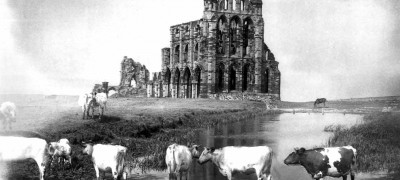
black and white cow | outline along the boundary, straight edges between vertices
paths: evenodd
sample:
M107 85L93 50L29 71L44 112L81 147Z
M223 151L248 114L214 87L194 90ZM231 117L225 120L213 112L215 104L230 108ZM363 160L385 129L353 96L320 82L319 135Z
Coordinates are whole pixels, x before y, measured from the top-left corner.
M345 180L347 179L347 175L350 174L352 180L355 178L356 159L357 154L356 149L351 146L345 146L341 147L337 147L319 148L307 150L303 148L297 149L288 156L283 162L287 165L302 165L311 176L314 179L318 180L326 176L337 177L341 177Z

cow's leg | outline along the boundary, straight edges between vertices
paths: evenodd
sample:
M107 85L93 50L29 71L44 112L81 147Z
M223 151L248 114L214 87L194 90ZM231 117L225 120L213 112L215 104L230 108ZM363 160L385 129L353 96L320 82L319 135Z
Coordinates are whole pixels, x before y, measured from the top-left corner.
M228 179L228 180L232 180L232 173L229 171L227 171L225 172Z
M343 180L347 180L347 175L344 175L342 176Z
M39 158L35 158L35 160L38 166L39 172L39 176L40 180L43 180L44 179L44 175L45 165L43 159Z
M95 173L96 171L96 176L97 180L99 180L99 170L96 164L94 162L93 166L94 164Z
M114 179L115 180L118 178L118 173L116 169L116 166L112 167L111 166L112 175Z

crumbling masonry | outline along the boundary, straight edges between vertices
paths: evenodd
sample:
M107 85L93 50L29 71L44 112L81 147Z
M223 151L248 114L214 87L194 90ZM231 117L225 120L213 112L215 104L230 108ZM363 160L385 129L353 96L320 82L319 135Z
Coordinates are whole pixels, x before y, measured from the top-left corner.
M158 73L154 73L153 78L147 85L147 95L151 97L196 98L216 97L220 95L233 94L243 94L243 93L271 96L275 99L280 99L280 72L278 68L278 64L272 52L264 42L264 22L262 16L262 0L204 0L204 11L203 18L199 20L181 24L170 27L171 40L170 47L162 49L162 71Z

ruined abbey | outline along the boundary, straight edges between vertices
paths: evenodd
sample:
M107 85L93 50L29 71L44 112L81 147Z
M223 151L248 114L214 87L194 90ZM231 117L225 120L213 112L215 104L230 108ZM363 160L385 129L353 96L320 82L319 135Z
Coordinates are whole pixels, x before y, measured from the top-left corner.
M271 99L280 100L280 73L277 62L272 52L264 42L264 21L262 17L262 0L204 0L204 8L203 17L199 20L189 22L176 25L170 27L170 47L162 49L162 65L161 72L153 73L153 78L149 80L149 73L145 66L125 56L121 63L121 77L119 86L111 86L104 88L107 84L95 85L95 90L105 89L117 91L121 96L152 97L195 98L243 99L244 98Z
M247 93L272 96L280 100L280 72L278 68L278 62L276 61L272 52L264 42L264 22L262 16L262 0L204 0L204 10L203 17L199 20L175 25L170 27L170 34L171 36L170 47L162 49L162 71L158 73L154 73L153 78L148 84L147 91L148 96L155 97L194 98L204 98L224 94Z

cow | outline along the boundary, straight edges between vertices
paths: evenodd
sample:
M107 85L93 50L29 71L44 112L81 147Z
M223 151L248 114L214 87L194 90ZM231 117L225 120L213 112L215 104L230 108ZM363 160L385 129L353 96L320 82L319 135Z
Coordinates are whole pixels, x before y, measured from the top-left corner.
M99 179L99 169L103 171L103 172L109 169L111 169L111 170L114 180L122 176L123 179L126 179L126 172L124 172L125 168L125 159L127 148L123 146L118 145L98 144L93 145L89 144L84 144L85 148L84 147L83 154L85 154L90 155L95 169L96 173L97 180Z
M182 173L186 178L187 180L188 176L188 169L190 168L192 161L193 158L199 158L200 154L198 150L198 146L196 145L192 145L189 149L189 147L183 145L179 145L175 143L167 147L165 160L167 165L170 180L171 179L176 179L178 178L182 179Z
M3 122L2 121L3 129L6 130L8 125L8 129L11 130L12 128L11 124L12 122L16 122L16 106L14 103L10 102L3 102L0 107L0 118Z
M273 152L271 148L267 146L246 147L242 146L242 147L227 146L219 149L205 147L203 151L198 160L199 163L202 164L211 160L219 169L221 174L227 177L228 180L232 180L232 172L242 172L246 174L250 174L255 172L258 179L260 180L264 178L271 179L271 168L272 164Z
M21 160L32 159L37 163L39 171L39 176L40 180L43 180L44 173L45 169L45 165L47 161L47 151L48 145L46 141L42 139L38 138L15 137L13 136L0 136L0 162L21 161Z
M105 93L95 93L89 101L88 104L88 110L92 109L92 118L94 118L94 111L96 107L99 108L99 119L101 119L103 115L106 108L107 99L107 94Z
M81 106L82 110L82 119L85 119L85 114L87 119L89 116L89 102L92 98L92 94L87 93L85 94L80 95L78 101L78 105Z
M318 180L326 176L337 177L341 177L345 180L347 179L347 175L350 174L352 180L354 180L355 176L356 160L357 154L356 149L351 146L343 146L341 147L336 147L318 148L307 150L303 148L297 149L288 156L283 162L287 165L302 165L311 176L314 179Z
M323 103L325 108L325 103L327 102L326 98L317 98L314 103L314 108L316 108L318 104L319 104Z
M71 166L72 161L71 160L71 146L68 140L69 139L62 138L64 139L61 139L57 142L50 142L49 145L48 152L50 153L48 154L52 156L52 163L57 157L58 159L58 163L64 162L64 160L68 160L68 161Z

